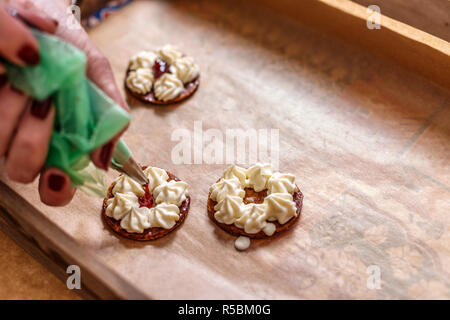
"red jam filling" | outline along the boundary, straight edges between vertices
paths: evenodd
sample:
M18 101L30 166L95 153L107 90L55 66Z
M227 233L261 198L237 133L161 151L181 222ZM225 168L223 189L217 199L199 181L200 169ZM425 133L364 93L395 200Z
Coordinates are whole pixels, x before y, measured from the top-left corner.
M155 202L153 197L148 188L148 184L144 185L145 195L140 197L138 197L138 199L140 207L144 207L151 208L155 206Z
M163 60L159 59L156 59L154 64L153 66L153 70L154 78L156 79L163 75L165 73L169 72L169 64Z

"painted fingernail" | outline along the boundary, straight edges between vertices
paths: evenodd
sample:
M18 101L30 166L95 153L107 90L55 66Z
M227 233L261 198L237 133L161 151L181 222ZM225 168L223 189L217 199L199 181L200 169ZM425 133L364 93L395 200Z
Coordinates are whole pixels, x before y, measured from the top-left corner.
M0 88L1 88L7 83L8 79L6 75L4 74L2 75L0 75Z
M36 49L34 48L30 45L26 44L18 51L17 56L24 62L30 65L35 65L39 64L40 60L40 56Z
M40 119L45 119L49 112L51 107L51 99L47 99L41 102L37 101L33 101L30 111L32 115Z
M59 22L55 19L51 19L51 20L56 27L58 27L59 26Z
M109 166L112 156L114 144L111 142L110 142L104 146L101 150L100 155L100 161L102 165L102 169L107 170L108 170Z
M65 180L64 176L56 174L51 174L48 179L48 185L51 190L56 191L56 192L61 191L65 184Z

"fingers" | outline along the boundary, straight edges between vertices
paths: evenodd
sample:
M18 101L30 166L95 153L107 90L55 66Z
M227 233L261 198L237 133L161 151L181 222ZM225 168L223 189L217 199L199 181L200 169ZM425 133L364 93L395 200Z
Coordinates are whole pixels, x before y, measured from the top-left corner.
M116 144L117 146L118 138L114 138L103 146L93 151L90 156L91 160L94 164L94 165L103 170L107 171L110 165L114 151Z
M117 88L112 70L108 61L97 49L94 49L89 52L89 56L87 74L90 79L94 82L110 97L114 100L126 110L129 111L128 107ZM118 141L125 130L125 129L117 135L102 147L97 149L91 153L91 160L96 166L102 169L107 170L110 164L115 147Z
M29 65L37 65L40 61L39 48L36 40L32 35L24 24L10 15L4 8L0 7L0 55L13 63L20 65L28 64Z
M15 89L8 83L5 75L0 75L0 158L4 156L6 152L21 115L25 109L28 98L25 94Z
M122 96L116 84L115 80L114 75L109 62L102 54L98 49L94 47L94 49L87 51L88 55L87 76L90 79L111 98L117 103L122 106L123 109L129 111L129 108Z
M52 133L54 116L54 110L49 100L40 103L36 101L28 105L17 129L17 132L11 143L5 163L5 170L10 179L20 182L25 183L32 182L41 169L45 162L48 150L49 141ZM48 168L41 174L39 182L39 191L42 202L48 205L55 206L62 206L68 204L74 196L75 190L71 184L70 178L61 170L54 168ZM3 120L0 116L0 121Z
M54 110L49 99L42 102L35 101L29 104L22 117L18 126L16 135L14 136L8 151L8 154L5 161L5 170L9 178L17 182L28 183L32 182L38 174L45 162L48 150L48 146L53 128Z
M10 15L18 19L23 23L30 27L38 29L47 33L54 34L56 31L59 24L57 20L51 18L45 17L30 10L24 9L10 9L9 12Z
M107 143L101 147L91 152L90 157L92 162L99 168L107 171L110 165L113 155L116 146L120 138L124 132L128 128L126 128L120 132Z
M44 203L51 206L63 206L69 203L72 199L75 193L75 188L72 187L70 179L63 171L56 168L50 168L45 170L41 174L39 182L39 192L41 200Z
M54 111L49 100L41 103L29 102L27 96L15 90L2 75L6 70L0 63L0 158L7 153L4 166L7 175L13 180L20 182L31 182L38 174L45 162L48 150L48 146L53 127ZM56 33L58 26L58 21L41 16L30 10L25 9L7 10L0 6L0 57L4 58L15 64L22 65L35 65L40 62L39 45L28 29L30 27L49 33ZM39 184L39 191L43 202L49 205L64 205L70 202L75 192L69 177L62 171L53 167L42 172Z

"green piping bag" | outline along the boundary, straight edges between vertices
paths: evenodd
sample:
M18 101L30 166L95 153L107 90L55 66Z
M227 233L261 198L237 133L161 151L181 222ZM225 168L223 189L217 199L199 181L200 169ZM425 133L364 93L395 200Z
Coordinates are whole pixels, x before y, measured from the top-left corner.
M130 121L130 115L120 106L111 99L93 83L86 78L86 56L83 51L57 37L32 29L31 31L39 43L41 60L37 66L19 66L5 62L8 78L11 84L39 102L51 97L55 107L55 120L45 167L56 167L61 169L69 175L74 186L79 187L95 182L99 177L103 179L103 175L95 171L88 155L94 150L103 145L126 127ZM114 153L114 165L119 166L131 157L131 152L121 140Z

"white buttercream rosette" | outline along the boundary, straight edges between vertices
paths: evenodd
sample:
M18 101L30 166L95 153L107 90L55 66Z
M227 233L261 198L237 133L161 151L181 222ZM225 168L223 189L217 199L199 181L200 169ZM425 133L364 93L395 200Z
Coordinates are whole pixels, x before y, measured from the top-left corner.
M133 56L130 60L128 67L130 71L127 76L126 83L127 87L132 91L138 94L145 95L149 93L153 90L155 96L158 100L165 101L173 100L182 93L185 85L193 81L199 76L200 70L199 66L195 62L193 58L184 55L175 47L169 44L162 47L155 52L142 51ZM155 80L153 66L157 59L163 60L170 65L169 72Z
M149 181L148 188L155 201L156 205L150 209L146 207L140 207L138 197L145 195L144 187L127 176L123 175L116 179L112 191L113 197L107 200L105 212L107 216L119 220L121 228L131 233L143 233L145 229L156 227L167 229L173 228L180 218L180 206L188 198L188 186L186 182L182 181L169 180L169 176L165 170L157 167L148 167L144 171Z
M298 214L296 204L293 199L293 194L298 190L295 184L295 176L287 173L274 172L271 164L264 164L258 163L247 169L234 165L227 168L223 174L222 178L210 187L210 198L218 203L214 207L214 217L217 221L228 225L233 224L237 227L242 229L249 234L254 234L262 231L268 236L272 236L276 229L275 225L271 222L276 221L281 224L285 224ZM257 193L267 189L267 194L263 203L259 204L250 203L246 205L243 201L245 194L245 188L253 188Z

